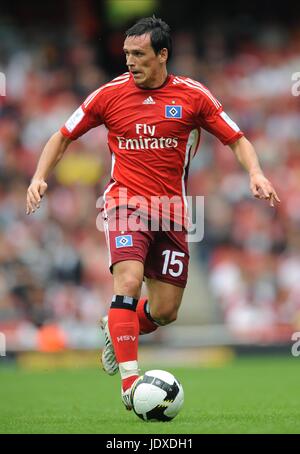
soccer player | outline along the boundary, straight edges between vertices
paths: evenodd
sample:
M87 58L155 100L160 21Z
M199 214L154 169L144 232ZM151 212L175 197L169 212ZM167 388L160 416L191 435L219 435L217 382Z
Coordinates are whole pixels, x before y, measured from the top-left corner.
M41 199L47 188L46 180L50 172L62 157L69 144L92 128L104 124L108 130L108 142L112 159L111 178L104 193L104 222L114 289L114 293L108 315L101 320L105 338L105 347L102 353L103 368L110 376L120 371L122 399L127 409L131 409L134 384L138 377L138 337L176 320L187 279L189 255L185 227L181 214L185 214L187 178L190 161L198 146L201 127L213 134L225 145L229 145L238 160L249 173L251 193L257 198L269 200L271 206L280 201L273 186L264 175L253 147L238 127L225 113L221 104L204 85L190 78L168 74L167 63L172 51L172 46L169 25L155 16L141 19L126 32L124 50L128 71L94 91L73 114L61 129L50 138L42 153L27 193L27 214L34 212L40 205ZM175 197L177 201L168 215L172 222L169 229L149 229L149 208L155 196L162 196L170 200ZM145 216L141 221L142 228L120 227L120 221L127 221L134 211L130 200L137 196ZM147 287L147 299L140 299L143 279ZM163 210L153 211L160 224L164 216ZM126 198L120 196L126 189ZM120 210L125 204L129 210ZM179 215L180 201L183 208Z

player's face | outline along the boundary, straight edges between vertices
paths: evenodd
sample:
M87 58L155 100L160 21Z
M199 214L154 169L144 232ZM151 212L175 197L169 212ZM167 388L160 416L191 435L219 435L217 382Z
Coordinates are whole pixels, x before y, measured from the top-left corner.
M132 73L136 85L142 88L156 88L163 84L166 77L166 63L168 54L167 49L163 49L156 55L151 45L150 34L145 34L140 36L131 36L126 38L124 44L124 50L126 58L126 63L130 72Z

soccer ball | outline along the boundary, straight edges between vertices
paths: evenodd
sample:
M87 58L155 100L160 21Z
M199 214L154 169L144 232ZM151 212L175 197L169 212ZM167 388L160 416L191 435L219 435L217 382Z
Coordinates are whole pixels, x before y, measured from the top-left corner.
M133 390L133 409L137 416L146 421L170 421L179 413L184 401L184 395L183 388L179 381L169 372L161 370L150 370L138 379Z

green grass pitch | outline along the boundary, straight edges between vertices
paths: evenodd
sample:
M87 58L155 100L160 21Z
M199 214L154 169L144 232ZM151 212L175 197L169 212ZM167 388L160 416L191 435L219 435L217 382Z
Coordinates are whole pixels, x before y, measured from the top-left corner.
M0 433L91 433L114 434L165 434L240 433L244 434L267 433L300 433L300 401L299 392L300 358L286 357L261 357L263 358L237 359L225 366L216 368L181 367L177 368L166 367L166 369L175 374L182 383L185 391L185 403L180 413L173 421L165 423L143 422L132 412L126 411L121 402L119 376L107 377L100 369L81 369L30 371L9 367L0 367ZM163 368L160 364L155 368Z

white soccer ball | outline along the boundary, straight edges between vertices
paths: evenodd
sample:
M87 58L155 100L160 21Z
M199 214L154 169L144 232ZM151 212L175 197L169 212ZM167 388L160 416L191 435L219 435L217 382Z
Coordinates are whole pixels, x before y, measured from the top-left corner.
M133 409L137 416L138 416L145 421L170 421L179 413L184 401L184 393L183 388L179 381L169 372L161 370L150 370L138 379L133 391Z

